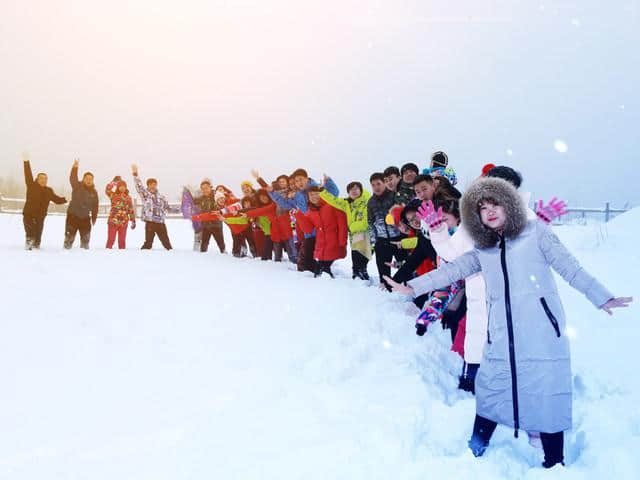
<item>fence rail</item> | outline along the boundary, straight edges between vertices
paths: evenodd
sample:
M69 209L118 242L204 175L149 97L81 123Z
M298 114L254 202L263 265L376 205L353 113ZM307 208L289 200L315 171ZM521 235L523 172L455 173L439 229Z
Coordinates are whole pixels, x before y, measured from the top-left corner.
M17 198L5 197L0 194L0 213L21 213L25 202L25 198ZM62 215L66 214L68 204L60 205L50 204L48 213L52 215ZM98 218L104 218L108 217L111 207L111 202L100 202L98 210ZM181 203L171 203L170 201L169 206L172 211L166 215L169 218L183 218L181 213L176 213L180 211ZM141 217L142 206L135 197L133 200L134 208L137 218Z
M567 208L569 214L559 219L556 223L561 224L568 223L572 221L586 221L588 214L595 214L598 220L608 222L617 215L628 211L628 208L611 208L610 202L606 202L604 208L591 208L573 207ZM25 202L25 198L15 198L5 197L0 194L0 213L21 213ZM99 204L98 217L108 217L111 206L110 202L102 202ZM59 205L51 204L49 208L49 214L57 214L61 215L66 213L67 205ZM170 207L173 212L167 214L167 218L182 218L181 213L176 213L180 208L180 203L169 203ZM134 198L133 200L136 217L140 219L142 205Z

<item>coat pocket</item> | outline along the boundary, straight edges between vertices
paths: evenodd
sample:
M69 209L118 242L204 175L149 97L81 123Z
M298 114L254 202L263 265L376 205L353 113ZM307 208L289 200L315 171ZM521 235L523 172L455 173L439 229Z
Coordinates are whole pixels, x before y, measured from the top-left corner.
M545 298L541 296L540 301L545 312L556 333L557 337L561 337L561 334L558 322L556 318L553 313L549 307Z
M492 344L490 332L491 311L492 307L492 303L490 299L489 299L487 307L487 342L488 344Z

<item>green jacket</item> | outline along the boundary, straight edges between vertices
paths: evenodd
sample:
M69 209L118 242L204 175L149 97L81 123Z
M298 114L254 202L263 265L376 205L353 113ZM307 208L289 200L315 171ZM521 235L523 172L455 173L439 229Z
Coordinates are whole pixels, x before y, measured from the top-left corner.
M320 197L326 202L332 206L344 212L347 216L347 223L351 234L368 231L367 204L371 195L366 189L356 200L352 201L334 196L325 189L320 193Z

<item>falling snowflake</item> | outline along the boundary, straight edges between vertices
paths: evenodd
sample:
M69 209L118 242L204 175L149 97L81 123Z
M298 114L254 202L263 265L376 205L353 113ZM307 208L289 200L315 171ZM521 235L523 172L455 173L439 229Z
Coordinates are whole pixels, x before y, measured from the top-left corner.
M566 142L562 140L558 139L559 140L555 140L553 145L554 145L555 150L561 153L566 153L568 150L568 146Z
M578 18L574 18L571 20L571 24L577 27L581 26L581 20Z
M391 348L391 344L388 340L384 340L382 343L384 348L388 350L389 349Z
M512 156L513 155L513 151L511 149L507 149L506 151L506 155L508 156Z

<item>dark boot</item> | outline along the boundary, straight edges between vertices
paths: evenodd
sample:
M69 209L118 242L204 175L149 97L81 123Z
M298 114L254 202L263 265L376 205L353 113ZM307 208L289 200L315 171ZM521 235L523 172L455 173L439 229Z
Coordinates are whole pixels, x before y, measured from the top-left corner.
M468 443L468 445L475 457L479 457L483 455L490 442L491 437L495 430L497 423L480 416L476 414L472 436Z
M551 468L557 464L561 464L564 466L563 448L564 444L564 436L562 431L550 434L540 432L540 436L544 451L545 459L542 465L545 469Z
M322 262L322 271L326 273L333 279L335 278L335 277L331 270L331 263L333 262Z
M458 388L464 391L470 392L475 395L475 378L480 364L467 364L466 361L463 365L463 370L461 375L459 378L459 384Z

